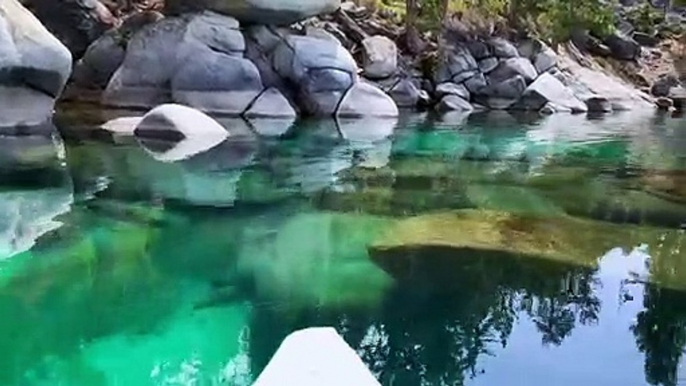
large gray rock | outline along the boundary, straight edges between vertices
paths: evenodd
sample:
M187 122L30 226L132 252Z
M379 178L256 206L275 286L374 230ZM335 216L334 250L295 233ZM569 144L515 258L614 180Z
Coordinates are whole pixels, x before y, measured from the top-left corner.
M55 99L59 97L71 72L72 59L69 50L50 34L36 18L16 0L0 0L0 127L21 126L33 126L45 121L51 116Z
M349 52L339 44L332 41L305 36L288 36L277 45L271 54L272 67L277 74L289 84L293 85L297 88L298 102L303 111L314 116L329 116L334 114L342 97L357 79L357 66Z
M246 112L244 116L251 118L273 117L276 118L292 118L298 115L291 105L288 99L276 88L269 88L257 97Z
M671 74L663 74L655 81L651 87L651 95L658 97L665 97L669 95L671 88L679 86L679 80L675 75Z
M528 83L532 82L539 75L533 65L528 59L520 57L515 57L500 62L497 68L488 74L488 78L491 82L496 83L502 82L515 76L521 76Z
M529 39L519 42L518 49L520 56L524 57L530 60L539 74L550 70L557 65L558 58L556 53L548 46L540 40L533 39Z
M195 109L185 106L174 104L166 104L157 107L148 112L137 125L134 131L135 135L142 138L153 138L166 139L178 141L194 136L218 138L221 140L225 139L230 134L218 122L205 114Z
M501 38L495 38L488 41L488 44L491 48L494 55L499 58L507 58L518 57L519 53L516 47L511 43L505 39Z
M447 95L454 95L466 100L470 100L470 91L465 86L461 84L457 84L449 82L445 82L440 84L436 86L435 93L436 97L441 98Z
M479 68L482 73L487 74L494 70L498 67L499 63L499 62L498 58L492 57L491 57L480 60L478 63Z
M252 62L243 58L217 53L209 49L199 51L193 55L193 60L189 60L175 72L171 80L172 99L176 102L191 106L203 111L237 116L245 112L252 102L262 91L263 87L258 70Z
M393 85L386 93L391 97L398 107L403 108L411 108L415 107L422 102L425 98L424 92L417 87L410 79L404 78Z
M125 59L110 81L103 96L104 104L122 107L148 108L159 104L173 102L186 104L206 112L234 115L242 115L250 104L264 89L258 69L252 62L244 58L245 42L238 23L235 19L207 11L175 18L169 18L145 27L133 36L127 47Z
M493 51L490 45L483 41L479 40L472 40L468 42L467 41L466 46L469 51L476 60L482 60L493 56Z
M607 99L611 103L613 111L631 110L638 109L654 109L654 105L649 96L636 89L634 86L615 76L601 71L583 66L576 62L566 57L561 56L561 67L564 71L566 83L573 91L577 99L584 101L593 97L601 97Z
M522 95L521 99L510 108L516 109L538 111L549 103L559 107L558 111L567 110L574 112L585 112L589 109L583 102L576 98L572 90L567 87L552 75L545 73L537 78L531 85L529 85Z
M352 117L396 117L400 114L394 101L385 93L376 87L368 83L360 82L354 85L345 95L342 100L336 114L339 117L347 118Z
M542 50L535 55L532 60L535 68L539 74L549 71L557 66L558 60L557 54L549 47L543 44Z
M269 363L257 379L253 386L307 386L311 385L346 386L352 385L361 386L381 386L355 352L337 333L333 328L311 328L293 333L286 338Z
M397 60L398 52L396 44L391 40L384 36L373 36L366 39L362 42L363 54L363 67L365 77L372 79L379 79L386 78L394 74L397 69Z
M510 108L521 97L527 86L525 79L520 74L498 83L491 84L479 90L475 98L477 102L495 110L502 110Z
M476 93L488 86L488 82L482 73L479 73L468 79L463 83L464 85L470 93Z
M612 112L612 105L610 101L606 98L600 97L591 97L584 101L587 107L589 112L599 113L603 113Z
M604 39L604 43L608 46L614 58L622 60L633 60L639 57L641 52L641 46L636 41L620 32L610 35Z
M235 17L242 22L260 24L288 25L314 16L335 12L341 5L341 0L176 0L177 2L184 3L192 8L209 9L227 15Z
M89 46L82 59L76 64L73 75L74 83L79 87L91 89L105 89L113 75L123 62L126 55L126 51L119 38L118 33L111 31L98 39Z
M437 105L435 109L439 112L444 113L456 111L471 111L475 108L466 100L456 95L452 95L448 94L450 95L445 95Z
M159 21L163 16L156 12L144 12L127 18L121 26L107 32L101 36L90 45L81 59L77 62L72 76L75 85L81 88L104 90L115 72L125 60L127 39L146 25Z
M184 63L185 59L180 54L185 54L188 50L181 47L188 22L187 18L168 18L157 23L146 27L134 35L128 43L125 59L122 64L112 77L103 95L103 104L119 107L150 108L159 104L171 102L170 82L180 63Z
M56 38L62 42L72 53L75 58L81 58L89 45L106 31L115 26L117 20L108 8L100 0L20 0L23 4L27 5L36 16Z
M459 83L475 75L479 69L477 62L468 49L459 46L441 55L442 59L440 63L435 77L436 83L441 83L449 81Z
M257 67L260 73L264 87L276 87L282 90L288 89L284 81L274 68L272 62L272 53L275 49L284 39L280 31L272 27L261 25L247 27L245 31L246 47L245 57L251 60Z

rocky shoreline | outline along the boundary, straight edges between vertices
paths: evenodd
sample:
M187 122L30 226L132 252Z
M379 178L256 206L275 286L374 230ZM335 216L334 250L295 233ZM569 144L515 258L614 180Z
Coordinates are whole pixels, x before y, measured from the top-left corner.
M555 50L536 38L509 39L504 33L476 34L460 20L451 20L438 44L426 42L423 55L410 55L399 43L404 29L378 13L349 2L334 0L314 0L295 2L249 2L246 9L223 0L194 2L178 0L167 5L167 16L153 9L136 12L94 40L72 67L67 49L17 0L1 0L0 5L0 50L12 53L12 59L0 65L0 107L9 112L0 122L7 132L21 132L50 118L55 100L94 102L106 107L148 110L165 103L183 104L211 114L253 118L337 117L346 118L398 116L400 109L435 110L440 113L455 111L492 110L538 111L543 114L560 113L601 113L638 109L680 109L686 97L675 76L662 76L650 88L642 90L616 72L599 65L595 58L602 54L614 60L635 61L643 54L641 45L621 31L601 42L583 31L570 42L559 45ZM254 24L263 19L271 24Z

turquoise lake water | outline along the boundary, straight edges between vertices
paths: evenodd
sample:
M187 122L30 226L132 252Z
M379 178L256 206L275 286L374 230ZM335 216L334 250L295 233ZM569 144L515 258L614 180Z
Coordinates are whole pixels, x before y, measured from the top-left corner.
M412 115L393 121L307 121L292 125L281 121L222 121L237 136L190 158L183 156L195 144L144 143L94 130L110 113L66 110L56 116L61 138L3 138L0 167L0 386L251 385L288 333L310 326L333 326L358 353L384 386L447 385L686 385L683 356L686 345L686 122L676 117L635 112L601 117L484 115L435 117Z

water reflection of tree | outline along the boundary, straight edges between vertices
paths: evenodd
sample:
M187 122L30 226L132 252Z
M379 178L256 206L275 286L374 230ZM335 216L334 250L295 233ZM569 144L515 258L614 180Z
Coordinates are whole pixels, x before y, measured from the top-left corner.
M645 354L645 371L646 379L650 384L670 386L678 383L678 367L686 346L686 294L683 290L686 256L681 252L684 248L681 237L673 240L667 239L657 248L650 251L652 256L649 260L650 284L645 284L643 302L644 310L637 315L636 322L632 328L639 350Z
M549 288L544 292L549 295L537 296L528 294L521 303L522 308L535 324L542 337L543 343L547 345L561 345L565 339L569 336L576 325L577 321L584 325L597 324L601 305L599 299L593 295L593 289L596 284L596 279L585 270L579 269L569 272L566 276L561 278L561 282L555 294L555 288Z
M523 258L497 256L470 258L453 267L448 276L450 281L438 280L435 275L416 275L425 278L407 282L402 281L388 296L382 308L373 314L365 311L311 309L294 315L269 308L258 309L254 314L251 326L251 341L254 373L258 373L266 363L280 341L291 331L309 326L324 325L335 325L384 385L459 385L487 370L480 367L479 359L486 355L495 355L497 348L505 346L518 317L530 317L540 329L543 344L561 344L577 324L596 323L601 304L594 294L594 270L577 268ZM441 270L449 269L445 265L435 264ZM431 251L433 259L442 251Z
M639 350L645 354L645 372L647 381L651 384L669 386L677 384L678 366L686 346L686 294L678 291L647 285L644 291L644 310L638 314L636 323L632 328Z

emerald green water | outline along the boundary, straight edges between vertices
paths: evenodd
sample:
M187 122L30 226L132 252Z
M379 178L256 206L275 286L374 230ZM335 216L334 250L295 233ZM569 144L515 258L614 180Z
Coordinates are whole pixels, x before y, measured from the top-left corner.
M145 143L96 131L104 113L64 111L56 118L63 140L0 139L0 312L0 385L126 385L251 385L288 333L309 326L333 326L354 347L384 386L445 385L685 385L683 363L686 335L686 128L683 119L636 112L593 119L582 116L524 117L496 114L436 119L423 116L406 116L397 121L301 122L286 131L287 123L224 121L230 129L243 134L200 154L176 162L163 161L174 149L165 143ZM512 216L541 219L574 242L545 245L544 250L566 255L565 260L525 256L510 250L485 253L438 245L379 250L374 246L399 232L412 218L431 219L458 210ZM445 225L465 240L495 226L486 214L481 222ZM426 225L407 235L427 238L442 229ZM503 232L525 232L527 222L512 220ZM397 271L393 261L413 261L410 271ZM250 131L283 135L250 138ZM586 225L568 228L563 224L580 219ZM585 251L603 250L596 256Z

